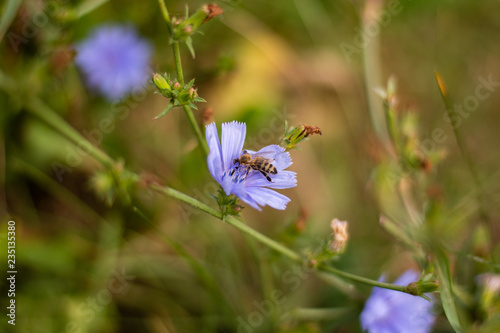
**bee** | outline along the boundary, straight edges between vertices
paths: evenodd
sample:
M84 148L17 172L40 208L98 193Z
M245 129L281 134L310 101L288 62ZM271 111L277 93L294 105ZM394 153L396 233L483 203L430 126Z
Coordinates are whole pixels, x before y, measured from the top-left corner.
M258 171L270 182L273 182L269 175L270 174L277 174L278 172L276 168L272 163L272 160L259 155L251 156L248 152L244 150L242 155L237 158L233 160L233 164L238 164L235 168L237 170L242 166L247 168L246 176L250 171L252 169Z

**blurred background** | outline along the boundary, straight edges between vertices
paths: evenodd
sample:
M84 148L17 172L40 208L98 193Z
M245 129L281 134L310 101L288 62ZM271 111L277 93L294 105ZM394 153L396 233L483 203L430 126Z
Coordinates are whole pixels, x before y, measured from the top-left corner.
M161 119L153 120L169 102L146 81L132 94L119 101L108 99L89 85L82 69L75 64L77 46L102 25L125 24L134 28L151 49L148 73L176 73L167 28L156 1L129 1L8 0L2 3L0 58L0 184L1 247L6 249L7 221L16 220L17 316L15 332L361 332L359 316L371 288L312 273L293 271L294 264L224 223L188 206L148 190L150 181L168 185L216 208L210 193L216 194L218 186L211 177L182 109L174 109ZM408 268L424 269L413 251L378 222L383 215L407 232L414 214L433 213L431 228L425 229L449 254L451 272L458 289L461 318L476 332L494 332L499 326L497 290L487 296L476 276L497 271L500 208L498 164L500 81L500 3L496 1L347 1L291 0L264 1L220 0L224 14L203 25L192 38L196 58L181 44L185 80L195 79L198 94L206 100L195 114L201 125L237 120L247 123L247 149L257 149L280 141L286 123L318 125L324 134L313 137L291 153L299 186L279 191L292 199L285 211L244 209L241 215L246 224L300 252L316 248L331 235L330 221L334 218L348 221L350 238L345 252L334 261L335 268L377 280L384 271L390 282ZM40 101L82 134L100 128L103 119L111 119L97 146L140 177L139 185L130 192L130 203L108 194L104 168L87 154L76 154L74 145L33 113L32 100ZM392 75L397 87L392 103L402 131L422 163L402 175L397 160L387 152L388 137L384 136L383 101L373 89L385 89ZM450 105L461 104L466 112L455 113L455 125L462 142L458 144L434 73L441 75ZM204 5L202 1L166 1L171 16L183 17L187 5L192 13ZM437 301L434 332L453 332ZM279 290L281 302L267 316L263 302L275 296ZM363 26L373 28L363 47L359 42ZM8 287L3 278L1 294L6 296ZM13 329L2 319L0 329ZM248 321L260 324L243 328Z

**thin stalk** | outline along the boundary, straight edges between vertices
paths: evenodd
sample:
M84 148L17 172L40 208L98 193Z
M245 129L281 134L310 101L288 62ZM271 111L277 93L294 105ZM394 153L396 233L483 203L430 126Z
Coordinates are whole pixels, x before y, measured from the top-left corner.
M195 117L191 108L187 105L183 105L184 111L193 131L197 138L198 143L201 149L205 156L208 156L209 150L205 140L203 134ZM181 57L180 52L180 46L178 41L175 40L170 43L172 43L172 47L174 58L175 67L178 81L181 85L184 85L184 77L183 73ZM165 0L158 0L163 16L167 24L169 35L172 37L173 32L172 25L168 10L164 1Z
M64 136L77 146L80 146L88 152L88 154L94 158L107 168L111 168L115 163L115 161L102 151L93 145L78 132L73 128L56 113L42 101L36 98L34 98L25 105L28 110Z
M9 27L15 18L18 10L22 2L22 0L9 0L4 3L4 5L2 9L2 14L0 18L0 41L2 40Z
M162 12L164 18L167 23L167 27L170 35L172 34L171 27L171 21L168 10L164 1L165 0L158 0L158 2Z
M182 201L223 221L233 226L244 233L295 261L302 262L301 256L286 247L262 234L231 216L224 217L220 212L181 192L171 188L154 185L150 187L156 191L178 200Z
M303 259L299 254L262 234L235 218L231 216L223 217L221 213L185 194L169 187L164 187L152 184L151 189L170 197L188 204L217 218L233 226L239 230L280 253L292 260L303 264ZM338 276L349 280L368 285L407 293L406 286L401 286L377 281L338 270L330 266L320 265L317 270Z
M155 185L150 185L152 190L188 204L217 218L227 223L260 242L282 254L292 260L299 263L303 264L303 259L299 254L253 229L232 216L223 217L222 213L183 193L172 188ZM78 146L85 146L90 156L106 167L111 167L117 163L103 152L94 146L61 118L52 109L36 98L28 102L26 106L28 110L65 137ZM405 286L399 286L380 282L355 275L341 271L329 266L321 265L318 270L336 275L350 280L369 285L398 291L405 292Z
M81 3L75 10L73 18L72 16L71 18L75 20L79 19L95 10L107 2L109 1L107 0L88 0L88 1Z
M459 130L459 126L452 126L453 131L460 153L466 164L472 177L476 187L478 189L477 200L479 204L479 214L484 220L488 220L488 216L486 212L484 207L483 186L479 178L475 165L467 152L466 146L462 134ZM451 101L448 94L443 81L440 75L435 71L436 78L439 88L449 119L453 119L454 114Z
M172 44L173 54L174 54L175 66L178 80L182 87L184 84L184 79L182 65L180 51L179 43L175 40Z
M208 157L209 150L208 146L206 142L196 119L192 110L188 105L184 105L183 108L190 124L192 129L194 132L197 138L198 143L202 150L206 157L207 155Z
M330 266L322 265L318 269L322 271L330 273L359 283L376 287L398 291L402 292L407 293L406 286L401 286L388 283L385 283L366 278L345 272L336 269Z
M340 308L296 308L289 312L292 317L301 320L314 321L325 320L330 321L334 319L345 318L347 315L355 313L355 309L346 307Z

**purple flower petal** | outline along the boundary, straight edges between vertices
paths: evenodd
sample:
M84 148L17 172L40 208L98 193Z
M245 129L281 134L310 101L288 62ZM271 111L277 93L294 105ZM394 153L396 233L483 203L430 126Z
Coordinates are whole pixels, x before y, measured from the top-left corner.
M206 137L210 152L207 158L207 162L210 172L215 180L219 183L227 195L234 194L251 207L261 211L261 206L268 205L276 209L284 209L291 199L271 189L284 189L293 187L297 184L295 172L284 170L292 164L290 156L282 147L275 145L266 146L257 152L247 150L252 155L256 154L269 159L279 172L266 175L272 179L271 183L260 171L254 170L245 165L233 165L233 161L243 154L243 148L246 132L246 124L237 122L222 123L222 141L219 145L216 124L209 124L206 129Z
M246 188L247 192L254 201L258 204L262 206L268 205L273 208L280 210L284 210L287 204L290 200L289 198L277 192L267 188L255 186L251 186Z
M223 169L222 155L222 151L217 131L216 125L217 124L213 123L206 126L206 138L208 146L210 151L207 158L207 162L209 170L213 178L220 183Z
M76 46L77 54L75 61L83 74L88 85L93 89L98 91L108 99L113 100L122 98L131 92L134 88L144 86L149 78L149 61L151 54L151 47L147 42L140 38L135 29L131 26L125 26L116 25L112 26L103 26L92 32L88 38Z
M409 333L427 333L431 331L435 318L431 311L433 305L425 299L399 292L375 287L366 303L360 317L362 329L372 333L394 332ZM408 270L397 279L394 283L400 285L405 285L418 280L419 275L416 271ZM433 295L427 295L432 299Z
M229 169L232 165L233 160L239 157L242 151L246 134L246 124L234 121L230 123L222 123L222 153L224 169Z

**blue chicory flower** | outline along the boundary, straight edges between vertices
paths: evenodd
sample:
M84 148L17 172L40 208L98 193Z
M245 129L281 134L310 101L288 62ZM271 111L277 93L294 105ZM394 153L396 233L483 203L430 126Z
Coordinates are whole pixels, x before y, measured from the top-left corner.
M102 26L97 29L85 40L76 46L77 53L75 61L83 73L89 87L98 91L105 97L111 101L125 97L128 94L136 87L144 86L149 79L150 73L149 63L152 51L150 44L140 37L136 31L132 26L114 25Z
M221 186L227 195L234 194L247 204L260 211L262 206L268 205L276 209L283 210L291 199L271 189L284 189L296 186L296 172L284 170L292 164L289 153L282 147L275 145L269 145L256 152L245 149L252 157L261 156L268 159L277 170L277 174L268 174L270 181L259 171L234 163L234 160L242 155L246 132L246 124L234 121L230 123L223 123L221 141L219 141L216 124L212 123L206 126L206 139L210 150L207 160L208 167L212 176Z
M396 291L374 287L370 296L366 302L360 318L362 329L371 333L426 333L430 332L435 320L435 316L432 312L432 303L420 297L411 295ZM410 269L401 275L394 283L398 285L407 285L412 282L418 281L419 277L418 272ZM433 300L432 294L426 294L430 298ZM380 280L384 280L383 275Z

